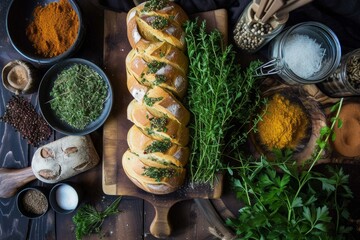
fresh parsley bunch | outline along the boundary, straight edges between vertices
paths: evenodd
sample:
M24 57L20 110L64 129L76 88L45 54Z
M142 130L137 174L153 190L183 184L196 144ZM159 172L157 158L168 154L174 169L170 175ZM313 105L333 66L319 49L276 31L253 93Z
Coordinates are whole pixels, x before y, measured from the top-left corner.
M259 162L252 158L244 159L238 173L240 177L233 179L234 186L237 194L238 199L244 203L244 207L239 210L239 217L236 219L228 219L226 223L235 229L237 235L244 239L331 239L334 235L338 240L352 229L340 224L349 218L349 213L346 207L352 197L352 193L348 185L348 175L345 175L342 169L336 169L328 167L327 172L329 176L313 171L299 172L296 165L287 163L291 159L291 155L287 155L283 162L274 163L268 161L262 156ZM279 167L283 172L277 171Z
M301 171L292 157L291 151L275 151L276 160L270 162L263 156L259 159L255 159L251 156L246 156L240 152L235 152L240 165L236 168L228 167L228 171L233 177L233 182L238 198L245 205L239 211L238 219L229 219L225 222L236 231L236 235L244 239L344 239L352 229L345 224L349 217L348 205L353 196L349 186L349 176L341 169L327 167L324 173L316 172L313 168L327 146L329 139L335 140L333 130L336 123L340 128L343 122L338 118L342 104L343 98L331 108L331 112L336 112L336 116L331 119L331 127L324 127L320 132L320 137L317 142L317 149L314 155L307 163L307 170Z

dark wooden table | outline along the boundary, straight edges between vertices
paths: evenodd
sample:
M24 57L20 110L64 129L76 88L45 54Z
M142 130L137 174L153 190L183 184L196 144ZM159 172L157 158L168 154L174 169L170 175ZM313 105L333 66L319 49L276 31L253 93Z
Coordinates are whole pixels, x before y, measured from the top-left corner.
M51 208L42 218L30 220L20 215L16 207L16 197L0 199L0 239L68 239L75 239L74 226L72 219L74 213L66 215L57 214ZM150 233L149 229L154 216L154 210L152 205L141 199L129 197L123 197L119 208L123 213L108 218L103 225L103 231L106 239L155 239ZM178 203L170 210L169 221L172 225L172 233L169 239L211 239L215 237L207 230L214 223L209 223L203 212L194 201L189 200ZM103 55L104 9L100 6L86 0L78 0L83 15L86 28L85 40L81 48L74 56L87 59L102 67ZM31 161L35 148L27 144L25 140L10 125L0 122L0 134L1 138L0 149L0 168L23 168L31 165ZM101 163L94 168L67 180L74 183L83 190L81 204L88 203L102 209L111 203L117 197L105 195L102 190L102 184ZM13 49L6 34L5 23L6 13L10 0L2 0L0 6L0 69L11 60L24 58ZM0 115L4 113L6 104L13 94L0 85ZM90 134L99 155L102 156L102 129ZM37 108L37 93L23 96ZM43 186L49 189L54 185L42 183L38 179L25 186ZM61 138L63 135L54 131L48 142ZM224 213L228 215L228 208L220 202L211 204L218 204ZM40 66L40 71L44 73L48 68ZM98 239L98 235L93 234L89 239ZM231 196L224 195L224 199L229 198L231 202Z
M22 217L16 208L15 197L0 200L0 240L9 239L13 240L22 239L75 239L74 226L72 219L74 213L66 215L57 214L51 209L41 218L32 220ZM125 196L121 201L119 209L123 212L105 220L103 227L104 239L155 239L150 233L149 229L154 216L154 208L144 200ZM169 221L172 225L172 235L167 239L212 239L216 238L209 232L209 227L213 227L216 221L208 221L212 212L204 212L198 203L192 200L187 200L177 204L170 210ZM103 55L104 9L91 3L97 1L79 0L79 4L83 13L86 27L86 36L81 49L73 56L87 59L102 67ZM33 153L37 149L28 145L11 126L0 122L0 168L22 168L30 166ZM83 190L81 204L88 203L102 209L115 200L117 196L108 196L103 193L102 186L101 164L86 172L67 180L75 183ZM0 68L13 59L23 59L20 55L12 48L6 35L5 24L6 11L10 0L1 0L0 9ZM209 202L220 215L225 216L236 212L240 205L235 200L229 188L229 184L225 184L223 197L219 200ZM360 201L358 184L360 181L359 166L345 166L345 171L350 174L350 184L355 193L355 198L352 204L352 210L357 212L358 217L360 213L359 202ZM13 95L0 85L0 114L4 113L6 104ZM102 129L90 134L99 154L102 155ZM37 94L24 95L37 108ZM51 188L52 184L45 184L36 180L27 185L40 186ZM48 142L63 137L60 133L54 132ZM98 235L92 235L87 239L98 239ZM47 68L42 68L43 73Z

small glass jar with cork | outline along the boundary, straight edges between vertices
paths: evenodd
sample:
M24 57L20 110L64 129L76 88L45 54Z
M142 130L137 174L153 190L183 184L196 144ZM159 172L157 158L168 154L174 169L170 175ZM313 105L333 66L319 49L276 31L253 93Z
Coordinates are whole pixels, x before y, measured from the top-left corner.
M289 14L287 13L278 17L274 15L269 16L265 14L261 19L259 5L252 2L245 8L242 14L239 18L237 22L233 31L234 36L234 40L237 46L242 50L246 51L250 53L254 53L261 49L265 45L278 34L282 31L288 18Z
M356 96L360 96L360 49L357 49L342 56L340 64L333 74L329 76L326 80L318 84L318 86L323 92L331 97L339 97Z

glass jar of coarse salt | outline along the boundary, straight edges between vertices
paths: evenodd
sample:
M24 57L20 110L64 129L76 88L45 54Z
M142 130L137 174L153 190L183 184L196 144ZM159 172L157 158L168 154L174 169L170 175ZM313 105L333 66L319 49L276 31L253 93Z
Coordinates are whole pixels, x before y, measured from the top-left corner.
M333 74L329 76L326 80L316 85L323 91L323 92L331 97L339 97L356 96L360 96L360 48L348 53L341 58L341 61L339 66Z
M264 23L259 20L255 15L255 11L256 5L250 2L244 10L237 22L233 31L234 37L233 35L234 41L239 48L250 53L254 53L261 49L265 45L281 32L284 27L286 22L288 19L288 14L286 14L279 19L272 17L268 21Z
M338 39L334 32L327 26L318 22L303 22L289 28L272 40L269 46L269 55L271 60L257 69L256 75L261 76L274 74L278 74L287 84L312 84L321 82L328 78L336 69L340 63L341 53L341 47Z

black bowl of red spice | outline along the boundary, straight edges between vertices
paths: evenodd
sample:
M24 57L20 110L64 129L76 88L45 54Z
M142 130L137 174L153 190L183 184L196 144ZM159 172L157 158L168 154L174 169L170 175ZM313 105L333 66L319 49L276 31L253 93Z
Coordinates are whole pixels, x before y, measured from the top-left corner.
M79 48L83 40L84 33L84 29L82 17L79 7L74 0L39 0L35 1L27 0L12 0L7 11L6 22L6 30L12 46L24 57L31 62L41 65L50 65L55 63L74 54Z

